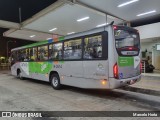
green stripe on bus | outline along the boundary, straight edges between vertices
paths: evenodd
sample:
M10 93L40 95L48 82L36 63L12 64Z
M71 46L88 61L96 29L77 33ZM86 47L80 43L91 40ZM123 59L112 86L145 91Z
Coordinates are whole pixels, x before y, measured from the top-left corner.
M29 62L29 72L32 73L46 74L47 74L52 70L53 66L53 64L49 62Z
M46 41L43 41L35 43L28 45L24 46L25 48L34 47L38 46L39 45L47 44L49 42L45 40Z
M59 41L63 41L65 37L63 36L64 37L59 37Z
M132 57L119 57L118 60L118 65L121 67L134 66L134 58Z
M49 43L48 42L48 40L46 40L39 42L28 45L24 46L21 46L25 48L35 47L41 45ZM64 37L60 37L59 36L58 41L63 41L65 37L63 36Z

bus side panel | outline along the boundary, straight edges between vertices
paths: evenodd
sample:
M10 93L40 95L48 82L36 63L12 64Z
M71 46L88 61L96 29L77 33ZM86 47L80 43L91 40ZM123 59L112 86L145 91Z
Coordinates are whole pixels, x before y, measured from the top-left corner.
M70 77L75 77L80 78L78 77L82 78L83 76L83 68L82 61L64 61L64 63L61 67L60 65L60 68L58 68L58 65L57 68L58 69L60 69L62 74L65 76Z
M53 62L49 62L47 61L45 62L30 62L29 65L29 70L30 74L34 80L35 79L36 79L44 81L49 81L49 74L50 72L53 68Z
M59 67L61 68L57 68L54 70L59 70L59 74L62 76L60 76L61 78L61 84L69 85L74 86L81 86L82 82L81 84L81 79L83 79L83 68L82 61L64 61L64 63Z
M109 78L107 77L107 73L108 73L106 68L108 67L107 64L106 60L100 62L94 61L87 61L84 63L84 61L65 61L63 65L62 63L62 69L54 69L59 73L60 77L60 80L61 84L72 86L83 88L96 89L107 89L109 87L108 84L102 85L101 80ZM84 67L84 64L85 64L86 67Z
M97 79L108 79L108 60L99 60L95 61L84 61L83 63L84 73L84 77L88 79L88 78Z
M90 86L92 83L93 87L100 88L107 88L105 89L109 88L108 77L108 60L95 60L91 61L83 61L84 77L86 79L86 85L86 86ZM106 80L106 84L102 84L103 79L104 80ZM87 82L87 81L91 81L89 82Z
M11 71L13 71L12 75L13 73L13 75L17 75L17 70L20 69L22 77L36 79L38 80L49 81L49 74L48 76L49 72L53 69L53 63L47 62L19 62L17 63L11 67Z

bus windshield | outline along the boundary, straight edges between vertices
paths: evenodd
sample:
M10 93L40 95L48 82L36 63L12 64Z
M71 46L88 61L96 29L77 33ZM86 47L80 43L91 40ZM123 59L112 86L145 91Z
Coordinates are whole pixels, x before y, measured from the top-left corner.
M114 29L115 35L115 39L116 47L117 51L120 56L135 56L139 54L140 48L140 42L139 35L137 31L138 30L130 29L116 28L118 29Z

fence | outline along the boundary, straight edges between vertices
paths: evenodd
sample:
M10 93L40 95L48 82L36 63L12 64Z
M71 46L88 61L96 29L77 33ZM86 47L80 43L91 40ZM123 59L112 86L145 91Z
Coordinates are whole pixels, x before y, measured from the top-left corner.
M0 70L5 70L10 69L10 63L1 63L0 66Z
M142 66L141 70L142 68L142 73L145 73L146 71L146 65L145 61L142 61Z

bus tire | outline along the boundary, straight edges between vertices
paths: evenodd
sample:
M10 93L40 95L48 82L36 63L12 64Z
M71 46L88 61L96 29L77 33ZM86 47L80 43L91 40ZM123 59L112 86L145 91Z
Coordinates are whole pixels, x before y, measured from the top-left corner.
M51 75L50 81L52 86L55 90L57 90L61 89L62 84L61 86L60 81L60 79L58 74L54 73Z
M18 69L17 72L17 78L20 78L18 79L23 80L22 74L20 69Z

